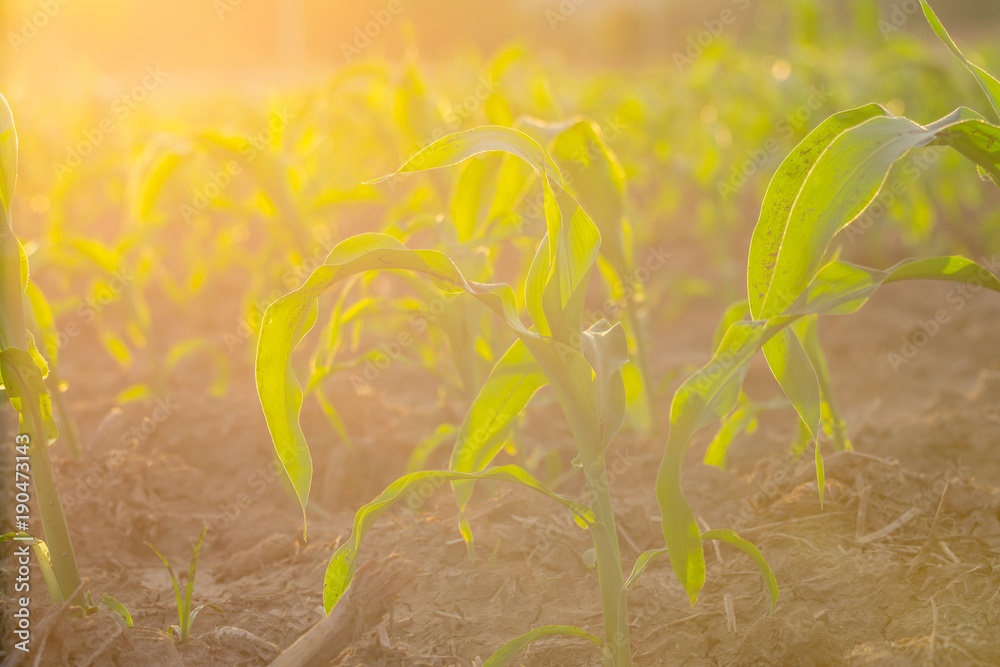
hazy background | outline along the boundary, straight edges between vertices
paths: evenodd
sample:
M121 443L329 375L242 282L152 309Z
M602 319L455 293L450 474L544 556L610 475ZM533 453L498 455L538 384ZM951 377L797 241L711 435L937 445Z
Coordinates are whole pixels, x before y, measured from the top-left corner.
M400 58L408 47L417 47L423 59L452 59L475 50L488 53L515 39L556 57L585 65L621 66L648 60L670 59L703 30L719 27L720 17L732 19L724 27L727 40L769 40L777 51L787 42L856 37L859 47L868 48L896 32L930 35L924 20L908 21L920 9L917 0L697 0L654 1L650 0L466 0L361 0L352 2L321 0L0 0L0 77L0 85L12 94L48 89L94 91L110 79L135 77L147 67L158 65L175 77L172 84L213 82L219 74L238 80L310 79L325 75L360 54ZM978 42L994 33L1000 21L1000 2L982 0L940 0L933 5L954 35ZM792 24L800 34L788 33Z

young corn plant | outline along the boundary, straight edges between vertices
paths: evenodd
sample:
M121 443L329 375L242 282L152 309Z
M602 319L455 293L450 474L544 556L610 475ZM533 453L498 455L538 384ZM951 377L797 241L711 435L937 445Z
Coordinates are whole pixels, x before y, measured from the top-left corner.
M36 496L47 548L43 544L51 563L51 571L57 586L49 588L55 602L64 602L77 592L81 584L70 536L62 509L48 448L59 434L52 413L51 400L44 383L48 368L26 326L25 304L28 275L27 257L12 228L10 206L17 174L17 137L11 111L5 99L0 95L0 203L4 220L0 227L0 368L4 390L19 415L19 430L14 443L18 453L28 461L18 460L17 478L18 490L27 495L32 488ZM33 540L39 561L43 561L41 549Z
M589 215L565 189L561 170L537 142L517 130L489 125L444 137L411 158L397 173L454 165L484 151L504 151L526 161L539 175L543 189L546 230L525 279L524 300L532 326L522 323L513 287L502 283L470 282L447 256L436 250L413 250L384 234L366 233L342 241L302 287L274 302L265 313L258 344L256 375L259 396L276 450L305 508L311 481L311 456L298 420L303 395L290 364L292 352L317 318L317 298L335 283L358 273L380 268L425 274L443 292L469 294L498 316L516 338L491 371L471 406L454 442L449 470L410 472L394 482L381 495L357 511L352 537L333 555L324 580L324 605L328 613L340 599L355 573L360 543L380 515L399 501L414 501L421 486L451 483L460 507L460 531L472 551L472 532L464 516L476 480L488 479L521 484L564 505L579 524L591 530L604 618L604 637L597 640L607 665L631 665L625 582L604 453L625 419L625 389L620 370L629 357L623 327L601 320L583 330L584 299L589 278L600 251L601 234ZM588 491L589 506L561 497L516 465L490 466L505 443L512 424L542 386L551 385L571 428ZM502 664L528 642L557 633L596 639L574 625L536 628L499 650L489 664ZM729 535L708 535L737 544Z
M169 575L174 589L178 619L178 624L170 626L168 633L179 643L184 643L189 639L193 623L199 612L206 606L215 606L204 604L194 608L192 601L195 577L201 546L209 527L205 526L199 534L192 553L185 588L182 594L179 582L169 562L153 544L146 542L147 546L151 548L161 560Z
M662 527L671 564L694 604L705 580L705 567L701 536L681 486L681 466L695 432L725 416L730 424L747 405L740 389L750 361L761 348L773 374L798 416L809 443L814 443L818 487L822 504L824 480L820 436L831 435L839 448L849 447L841 420L833 404L827 365L819 342L817 315L851 313L860 309L881 285L904 280L922 279L967 282L1000 292L1000 282L990 270L961 256L906 259L884 270L861 266L837 259L836 235L862 214L880 192L891 167L911 151L947 145L975 163L982 177L1000 185L1000 126L965 106L927 126L893 115L876 103L831 116L808 135L783 162L770 183L751 242L747 276L749 300L741 307L727 313L727 329L711 361L685 381L674 396L670 415L671 429L657 479L657 494L663 517ZM991 105L989 117L1000 121L1000 81L965 59L927 3L921 0L923 11L934 32L975 76ZM725 444L709 452L715 460L724 460Z

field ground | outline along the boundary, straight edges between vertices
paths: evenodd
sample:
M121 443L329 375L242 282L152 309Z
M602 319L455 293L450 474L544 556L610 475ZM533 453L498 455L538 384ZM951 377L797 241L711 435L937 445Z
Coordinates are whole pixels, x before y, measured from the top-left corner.
M777 613L768 619L766 594L757 571L746 557L727 547L708 551L708 585L693 609L665 560L655 563L629 597L636 664L705 664L1000 665L1000 474L995 449L1000 436L1000 299L986 292L962 301L948 298L950 288L916 283L886 288L855 316L826 319L822 333L857 453L827 454L825 505L820 507L811 457L796 461L787 453L794 426L788 412L778 412L733 448L729 469L717 470L691 456L685 488L696 513L710 527L732 527L761 547L782 586ZM150 630L123 631L109 616L74 619L64 610L36 606L35 665L265 665L322 617L321 576L334 548L350 535L353 511L396 477L415 443L442 422L460 419L461 407L435 403L428 381L401 366L384 375L363 408L345 415L355 450L336 442L319 410L309 401L302 420L317 459L308 541L303 543L297 506L272 469L273 448L257 401L249 365L237 370L226 398L185 397L185 386L205 387L204 368L185 366L168 402L135 402L114 411L111 396L143 375L141 365L128 373L98 363L86 330L63 357L69 403L91 448L79 463L55 448L57 471L82 572L95 596L107 591L131 609L137 627L165 630L177 617L167 573L144 541L152 541L179 571L186 571L193 540L203 525L211 525L197 574L194 602L204 604L187 644L177 645ZM350 609L354 619L329 650L328 665L473 665L531 626L564 622L600 632L596 576L580 559L591 539L566 516L518 489L484 489L469 517L476 536L476 562L471 562L460 539L452 497L444 488L416 511L392 510L368 535ZM662 544L652 483L664 444L624 433L614 442L611 468L626 563L641 551ZM688 308L692 324L656 327L654 369L661 375L703 362L720 307L695 301ZM554 401L529 419L525 446L557 451L565 463L575 451L569 431ZM599 654L584 642L555 638L532 645L520 658L525 665L599 664ZM948 309L948 321L906 362L893 369L888 353L897 352L940 307ZM179 327L197 326L222 336L233 327L225 308L214 307L171 320ZM582 500L582 483L574 478L557 485L557 492ZM759 366L750 391L777 393ZM672 387L659 400L666 412ZM353 393L345 375L339 391Z

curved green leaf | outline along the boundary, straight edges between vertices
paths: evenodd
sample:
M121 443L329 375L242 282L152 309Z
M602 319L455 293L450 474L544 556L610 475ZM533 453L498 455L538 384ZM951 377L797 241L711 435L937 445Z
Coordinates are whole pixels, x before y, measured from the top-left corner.
M822 268L796 301L788 307L784 314L790 316L799 316L811 314L843 314L852 313L860 309L881 285L904 280L927 279L978 284L994 291L1000 291L1000 280L984 267L973 261L959 256L941 256L921 259L910 258L902 261L885 270L877 270L838 260L829 263Z
M771 602L769 615L773 615L775 610L778 596L778 588L776 579L765 559L757 547L750 542L739 537L735 531L728 529L717 529L704 532L700 536L700 540L719 540L724 541L735 546L751 557L758 566L769 592ZM652 561L661 556L667 554L668 549L655 549L646 551L639 555L631 573L624 586L625 590L632 590L645 570Z
M953 123L945 124L936 133L935 144L941 144L950 146L983 169L992 178L994 183L1000 185L1000 127L987 123L980 118L962 118Z
M565 498L553 492L538 480L516 465L505 465L475 473L463 473L452 471L421 471L403 476L388 486L377 498L360 508L356 514L351 538L336 551L328 566L324 580L324 606L327 613L334 607L352 580L356 567L357 552L364 537L381 514L400 501L406 500L411 507L416 508L434 491L451 481L489 479L514 483L527 487L549 497L569 509L577 523L582 527L586 527L594 521L593 512L585 506Z
M783 398L774 399L761 403L750 400L746 395L741 393L737 403L737 407L724 418L719 429L708 446L703 460L705 464L725 468L728 449L740 434L753 432L756 428L758 415L765 411L789 407L789 402Z
M450 461L450 469L460 472L477 472L486 468L501 450L508 436L514 420L519 416L538 390L548 382L546 377L522 340L517 339L496 364L466 415L455 442ZM454 482L453 486L459 503L460 510L464 511L473 489L473 483Z
M682 464L691 439L703 427L722 418L735 407L750 361L758 349L788 322L783 320L772 324L756 321L741 321L731 325L711 361L684 382L674 395L670 416L671 425L664 454L657 474L656 493L662 516L662 529L671 564L693 606L705 581L705 566L700 532L693 513L684 496L681 481Z
M660 549L648 550L640 554L637 559L629 576L624 585L624 590L632 590L637 583L640 577L651 562L657 558L666 554L668 549Z
M837 260L824 266L798 299L780 316L767 321L737 322L731 326L711 361L684 382L675 395L671 409L671 426L665 452L657 476L656 491L662 514L662 527L672 566L694 604L704 581L704 556L694 516L684 497L681 485L681 472L684 456L695 433L703 427L729 413L736 405L749 362L756 351L794 321L806 315L853 312L862 306L881 284L909 279L932 279L977 283L1000 292L1000 281L980 265L960 256L905 260L885 271L870 269Z
M871 202L882 186L892 165L913 148L924 146L934 138L935 133L905 118L881 116L873 118L845 131L834 139L812 167L795 200L779 247L766 297L756 317L773 317L789 306L814 275L834 235L859 215Z
M513 290L507 284L486 284L467 281L450 260L440 252L429 250L410 250L391 237L379 234L361 234L336 245L324 264L316 269L300 288L280 298L269 306L263 317L256 358L256 375L258 394L275 447L303 507L308 499L312 466L308 448L298 420L302 402L302 392L291 366L291 353L312 324L306 314L315 315L316 300L325 289L348 276L375 269L400 269L426 274L444 291L469 293L500 317L525 344L551 383L579 442L593 442L594 451L598 450L600 432L594 371L581 353L566 343L539 335L527 329L518 317Z
M758 548L750 542L739 537L737 533L729 529L717 529L705 532L701 536L703 540L718 540L726 542L738 548L748 555L757 565L760 570L770 594L771 602L769 615L773 615L776 607L779 592L775 576Z
M598 637L576 626L560 625L549 625L536 628L505 644L483 663L483 667L504 667L523 649L531 643L540 639L554 635L573 636L587 639L596 646L603 649L603 641Z
M974 76L990 102L997 119L1000 120L1000 82L990 74L981 68L968 61L946 30L926 0L920 0L924 15L932 29L941 41L951 50L953 54L961 60Z
M873 118L888 114L880 105L871 104L857 109L842 112L828 118L809 134L782 163L769 184L763 203L760 215L751 240L748 264L748 293L751 315L758 319L764 316L761 309L771 284L777 259L789 222L792 207L807 177L821 155L837 137L847 130Z
M516 155L532 166L538 174L547 179L552 176L560 186L563 182L562 175L555 163L537 142L527 135L515 129L499 126L482 126L449 135L435 141L409 159L395 172L369 182L376 183L384 181L400 174L455 165L472 156L491 151L502 151Z
M550 139L553 157L565 176L567 188L594 221L600 231L602 242L601 253L611 264L619 280L631 272L630 254L626 244L628 222L625 213L625 173L617 157L610 149L598 124L592 120L581 116L564 121L549 123L526 117L519 119L519 123Z

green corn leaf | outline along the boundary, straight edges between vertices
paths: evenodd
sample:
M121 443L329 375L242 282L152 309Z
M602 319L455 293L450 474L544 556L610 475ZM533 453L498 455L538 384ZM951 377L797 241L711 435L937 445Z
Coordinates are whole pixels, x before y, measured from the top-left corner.
M334 607L352 580L357 564L357 552L364 537L381 514L400 501L405 501L417 507L427 495L449 482L460 480L476 480L487 479L510 482L524 486L545 495L566 507L580 526L586 527L594 521L593 512L588 508L556 494L527 472L515 465L505 465L475 473L462 473L451 471L424 471L408 474L398 479L386 488L378 497L361 508L356 514L351 538L336 551L328 566L324 580L324 607L327 613Z
M920 0L923 12L930 26L938 37L952 52L955 56L961 60L974 76L990 102L997 119L1000 120L1000 82L990 74L981 68L968 61L946 30L926 0Z
M789 406L789 402L785 399L775 399L761 403L751 401L746 395L741 392L736 408L723 419L720 427L707 449L704 459L705 464L725 468L728 449L742 433L752 433L756 428L758 415L765 411L785 408Z
M748 271L748 291L752 315L758 319L776 316L791 304L815 275L834 235L858 216L871 202L880 189L892 165L912 149L934 143L950 145L983 168L1000 182L1000 151L996 147L1000 134L1000 129L976 118L977 114L963 107L924 128L904 118L889 117L877 104L832 116L805 139L783 163L770 184L752 241Z
M0 199L4 212L9 213L10 203L12 199L16 181L18 162L18 147L17 136L11 110L4 97L0 94Z
M705 532L701 536L703 540L720 540L737 547L749 556L758 566L769 592L771 600L769 615L773 615L776 607L779 592L776 579L766 560L757 547L750 542L739 537L734 531L727 529L718 529Z
M821 408L824 428L832 435L838 451L852 449L846 434L846 424L835 405L828 366L820 342L818 331L818 315L811 315L800 318L791 325L796 335L816 373L820 386L822 401Z
M847 130L876 117L885 116L887 111L875 104L836 114L822 123L807 136L782 163L769 184L758 221L751 240L748 264L748 291L750 311L753 317L759 319L768 315L762 311L765 298L771 285L779 252L789 224L792 207L788 202L794 202L799 194L807 177L821 155L837 137Z
M145 383L135 383L118 392L115 397L115 402L120 405L131 402L154 396L155 394L152 387Z
M12 405L18 411L20 428L25 428L25 413L38 414L48 443L55 441L58 436L58 429L53 418L51 401L44 384L44 369L39 366L40 355L12 347L0 350L0 373L2 373L3 386ZM25 401L35 401L38 405L30 405Z
M546 234L537 248L532 262L529 267L525 288L525 301L529 316L540 334L544 336L552 336L552 329L549 323L547 312L559 312L558 301L554 291L546 289L551 273L552 259L549 249L549 238Z
M705 581L705 566L700 531L693 513L684 496L681 484L683 460L691 440L698 430L730 413L736 404L749 362L762 344L781 329L785 322L772 323L740 321L731 325L711 361L685 381L675 394L670 413L671 426L664 455L657 474L656 493L662 516L662 528L671 564L693 605Z
M184 598L181 592L180 586L173 569L171 565L164 555L150 542L145 542L146 546L152 549L159 558L167 571L172 583L175 596L175 602L179 620L178 630L180 632L183 625L183 610Z
M730 305L725 312L722 320L716 329L713 338L713 349L717 349L724 337L730 326L738 321L751 318L748 300L742 299Z
M691 439L698 430L732 411L738 400L740 387L754 353L779 332L799 318L807 315L849 313L858 310L881 284L909 279L932 279L980 284L995 291L1000 291L1000 281L982 266L960 256L905 260L885 271L869 269L837 260L824 266L797 300L780 316L768 321L735 322L730 328L711 361L684 382L675 395L671 410L671 429L657 478L656 490L663 517L663 532L673 568L694 604L704 582L704 558L693 513L685 500L681 486L681 469L686 451ZM817 479L822 483L822 459L817 456Z
M74 238L69 240L67 245L98 267L106 274L112 276L119 274L125 264L125 259L120 250L107 247L98 241L84 238Z
M997 145L1000 140L1000 127L987 123L980 118L970 118L960 110L955 112L962 115L955 121L944 124L936 131L934 144L949 145L974 163L991 177L994 183L1000 185L1000 150ZM954 120L955 113L946 120Z
M928 279L979 284L994 291L1000 291L1000 282L989 270L973 261L959 256L943 256L920 259L906 259L884 271L868 268L838 260L825 265L802 294L784 313L790 316L799 316L817 313L847 314L859 310L881 285L904 280Z
M348 449L354 451L353 443L347 430L339 411L336 408L329 400L322 388L317 388L313 391L313 395L328 421L337 433L341 440Z
M303 507L308 499L311 476L311 457L298 421L303 395L291 367L291 353L312 324L306 320L307 313L315 314L316 300L323 291L344 277L375 269L400 269L426 274L442 289L451 292L466 291L498 315L525 344L549 379L576 435L585 443L601 432L597 414L594 372L582 354L565 343L540 336L528 330L518 318L513 290L507 284L485 284L468 282L450 260L440 252L428 250L410 250L391 237L379 234L363 234L345 240L330 253L325 264L317 268L301 287L271 304L264 315L257 349L256 376L259 397L275 447Z
M456 228L457 238L460 243L465 243L471 238L479 222L479 213L481 204L480 197L484 187L484 178L486 174L486 163L479 159L469 159L459 174L451 201L451 216Z
M136 161L130 173L129 183L130 221L137 226L150 220L158 198L165 184L181 163L181 161L192 153L192 147L189 142L173 141L152 143L146 148Z
M599 428L598 432L600 453L603 453L623 425L625 416L625 389L622 377L622 368L628 360L628 346L623 327L619 324L613 325L602 319L582 333L582 349L585 357L594 370Z
M815 275L834 235L862 212L878 193L892 165L912 149L936 141L962 147L961 151L996 171L990 138L998 129L970 117L971 111L959 109L925 129L905 119L879 116L880 108L867 107L832 117L805 140L784 162L769 188L751 247L748 282L751 311L758 318L774 317L786 309ZM821 361L816 352L806 353L794 330L780 332L763 347L770 368L815 440L818 434L824 402L821 388L825 384L813 364ZM869 118L834 135L839 129L871 114ZM794 196L794 204L781 206ZM827 412L832 404L826 399ZM816 156L826 141L826 148Z
M127 607L119 601L105 593L104 593L99 607L111 616L121 627L129 628L133 628L133 619Z
M483 663L483 667L504 667L509 664L520 651L530 644L546 637L557 635L579 637L586 639L603 650L603 641L598 637L576 626L560 625L549 625L533 629L517 638L506 643Z
M132 354L126 341L112 331L105 329L100 332L100 339L106 350L122 367L130 367L133 362Z
M395 172L370 182L375 183L381 182L400 174L455 165L474 155L490 151L501 151L516 155L533 167L544 179L555 178L557 184L563 184L563 178L557 166L538 143L522 132L501 126L482 126L465 131L442 137L414 155Z
M933 140L935 133L907 119L883 116L870 119L838 135L814 164L800 190L790 213L775 261L769 287L758 317L774 317L790 305L816 272L833 236L854 219L868 206L881 188L892 165L913 148L923 146ZM791 158L802 159L796 151Z
M23 294L27 280L27 261L23 248L11 229L9 217L5 212L6 223L0 225L0 349L11 347L27 348L26 326L23 307Z
M512 155L504 156L497 178L496 187L487 218L491 221L510 218L515 207L529 189L533 169L522 160Z
M460 472L477 472L487 467L501 450L508 437L512 424L523 411L537 391L548 382L546 377L523 341L519 339L515 341L497 363L468 411L457 436L451 457L450 469ZM453 487L462 512L465 508L475 485L471 482L454 482Z
M182 631L182 637L187 637L190 633L191 625L198 610L192 610L192 604L193 592L198 562L203 542L208 530L207 525L202 528L192 553L185 590L183 607L181 609L181 615L180 619Z
M16 132L11 111L5 99L0 94L0 201L3 219L0 223L0 350L8 347L27 348L22 296L28 277L27 257L13 231L9 209L16 182L18 153Z
M630 254L626 242L628 224L625 213L625 173L618 159L608 146L597 123L580 115L565 121L549 123L526 117L518 120L520 124L542 135L551 142L553 156L565 177L568 189L597 225L602 239L601 253L608 261L619 279L631 273Z
M775 610L778 596L778 588L776 578L758 548L750 542L739 537L734 531L727 529L718 529L704 532L700 535L700 540L719 540L724 541L735 546L751 557L758 566L769 592L771 602L769 615L773 615ZM632 590L645 570L652 561L661 556L667 554L668 549L655 549L646 551L639 555L631 573L624 584L625 590Z
M666 554L668 549L660 549L648 550L639 555L629 576L626 580L624 586L624 590L632 590L638 582L640 577L651 562L657 558Z
M432 453L445 443L451 441L457 436L459 428L453 424L445 423L439 425L431 435L420 441L411 454L406 466L406 473L416 472L426 468L427 462Z
M530 313L540 333L565 341L579 330L588 278L601 248L601 235L597 226L579 203L562 188L563 178L557 166L543 149L526 134L509 128L485 126L447 136L435 142L405 163L396 174L452 165L485 151L500 151L519 157L535 170L542 181L548 243L542 242L548 253L547 263L537 256L530 271L526 296Z
M763 345L763 351L773 374L784 392L814 439L818 439L822 413L820 382L818 376L795 331L791 329L782 329Z
M27 308L25 313L26 317L33 325L31 329L41 340L44 356L50 367L54 367L58 364L59 342L59 333L55 326L55 322L50 304L44 294L33 281L29 281L25 293L26 299L25 304Z

